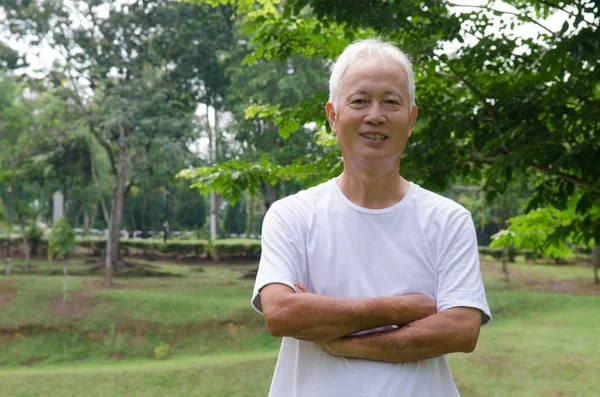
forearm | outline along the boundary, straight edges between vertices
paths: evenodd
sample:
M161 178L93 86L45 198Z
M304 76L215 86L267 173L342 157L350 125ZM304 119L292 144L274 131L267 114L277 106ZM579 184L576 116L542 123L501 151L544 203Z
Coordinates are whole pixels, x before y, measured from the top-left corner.
M314 294L298 294L289 294L271 313L265 313L267 326L273 335L293 337L297 339L315 341L330 341L364 330L394 324L401 320L401 311L399 303L390 298L357 299L339 298Z
M262 306L267 327L274 336L286 336L308 341L331 341L363 330L392 325L402 325L429 315L435 312L435 302L425 297L417 295L360 299L340 298L310 293L286 293L285 287L277 286L266 291L267 304Z
M474 350L479 333L481 318L481 314L477 309L465 308L454 308L414 322L396 330L345 338L327 344L323 347L332 354L349 358L356 358L397 363L418 361L432 358L455 352L470 352Z

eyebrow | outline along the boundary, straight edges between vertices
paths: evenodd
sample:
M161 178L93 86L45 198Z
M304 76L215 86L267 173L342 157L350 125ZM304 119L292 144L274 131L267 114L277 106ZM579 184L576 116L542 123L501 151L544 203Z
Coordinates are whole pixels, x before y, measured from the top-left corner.
M399 91L386 91L385 94L388 95L392 95L397 96L401 98L404 98L404 95ZM365 95L368 93L365 91L355 91L357 92L353 92L346 98L350 98L354 96L361 95Z

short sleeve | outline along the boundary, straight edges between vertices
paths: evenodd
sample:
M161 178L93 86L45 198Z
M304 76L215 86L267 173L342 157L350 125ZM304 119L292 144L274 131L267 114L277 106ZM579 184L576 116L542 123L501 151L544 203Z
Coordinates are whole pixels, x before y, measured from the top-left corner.
M438 312L455 307L473 307L482 311L482 325L489 323L492 317L488 305L481 275L477 240L474 226L470 214L466 212L450 221L441 239L439 253L436 260L436 298L438 306Z
M260 290L268 284L277 283L286 285L293 289L295 283L303 279L301 266L304 262L303 234L295 213L288 210L287 206L280 202L275 202L269 209L263 221L261 237L261 257L251 302L253 308L262 314L262 307L260 297Z

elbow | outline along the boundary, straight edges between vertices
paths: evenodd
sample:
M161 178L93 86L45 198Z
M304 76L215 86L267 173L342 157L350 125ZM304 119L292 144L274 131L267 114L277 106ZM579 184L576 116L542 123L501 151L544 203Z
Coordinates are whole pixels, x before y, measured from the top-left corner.
M273 317L267 318L265 315L265 325L268 331L272 336L277 337L281 337L285 336L286 333L283 326L279 320L272 318Z
M461 342L462 342L459 351L465 353L472 353L475 349L477 345L479 334L479 326L477 329L469 330L465 333L464 337Z
M285 311L281 308L275 307L268 310L265 310L263 314L266 328L271 335L275 337L280 337L289 336L289 329L290 321L286 318Z
M462 347L461 352L466 353L472 353L475 349L477 344L477 340L469 340L471 341L466 341L463 345L463 349Z

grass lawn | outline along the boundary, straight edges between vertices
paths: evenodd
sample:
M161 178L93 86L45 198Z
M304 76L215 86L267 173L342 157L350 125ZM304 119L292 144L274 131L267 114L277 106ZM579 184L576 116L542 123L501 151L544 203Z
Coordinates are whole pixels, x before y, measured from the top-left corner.
M248 307L253 282L240 278L241 271L249 267L240 265L202 265L202 271L195 265L157 264L185 277L116 279L114 289L104 289L99 277L74 276L69 278L70 302L61 302L62 276L46 276L44 265L59 269L62 265L39 262L37 274L0 277L0 397L59 396L266 396L280 341L266 332L259 316ZM505 285L499 264L485 259L482 264L489 302L494 316L492 324L483 328L477 350L472 354L451 355L449 361L462 396L598 396L598 387L595 381L600 370L600 315L600 288L592 285L591 270L580 266L557 266L518 263L510 266L512 283ZM170 345L168 358L157 360L154 349L162 343Z

